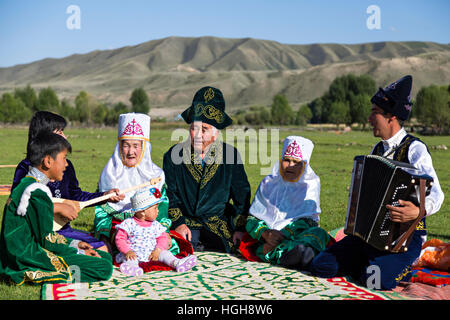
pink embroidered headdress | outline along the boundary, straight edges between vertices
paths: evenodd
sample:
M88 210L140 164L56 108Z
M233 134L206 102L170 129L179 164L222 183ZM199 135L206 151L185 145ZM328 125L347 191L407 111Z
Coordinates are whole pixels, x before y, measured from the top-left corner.
M136 139L149 141L150 127L150 118L148 115L137 113L129 113L125 114L121 114L119 117L118 138L119 140L128 139Z
M298 136L289 136L284 140L283 145L282 158L287 157L291 157L303 161L309 162L310 157L314 146L312 142L308 139Z

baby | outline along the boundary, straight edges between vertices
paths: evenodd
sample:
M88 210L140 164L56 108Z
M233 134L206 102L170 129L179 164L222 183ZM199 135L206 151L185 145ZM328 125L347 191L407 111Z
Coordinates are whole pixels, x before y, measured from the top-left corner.
M116 257L116 262L121 264L119 269L124 273L131 276L138 276L143 274L143 269L139 266L139 262L158 261L162 262L173 268L178 272L188 271L196 265L197 259L195 255L190 255L181 259L175 257L172 253L167 250L169 239L166 233L166 228L157 221L158 211L158 205L162 200L160 191L155 187L140 189L131 199L132 211L135 212L134 216L124 220L121 224L117 226L117 233L115 239L116 245L120 252Z

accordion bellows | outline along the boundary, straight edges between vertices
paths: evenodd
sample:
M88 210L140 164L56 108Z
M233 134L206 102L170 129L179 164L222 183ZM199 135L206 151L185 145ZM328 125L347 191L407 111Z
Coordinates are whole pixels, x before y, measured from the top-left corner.
M412 235L418 223L425 215L424 200L432 185L433 178L427 175L415 174L418 170L410 164L391 160L380 156L371 155L367 156L355 156L349 195L344 233L348 235L354 235L359 237L369 244L378 249L393 252L406 251ZM394 222L389 219L389 210L385 209L387 205L399 206L399 199L411 201L421 208L418 219L402 223Z

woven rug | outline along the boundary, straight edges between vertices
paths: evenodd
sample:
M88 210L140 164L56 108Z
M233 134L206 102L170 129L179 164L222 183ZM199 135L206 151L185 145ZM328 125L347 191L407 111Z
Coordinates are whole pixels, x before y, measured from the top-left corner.
M99 300L103 299L120 300L134 299L167 300L295 300L303 299L312 300L344 300L348 299L365 300L387 300L406 299L406 297L394 292L374 291L361 287L342 278L324 279L310 276L306 273L258 262L251 262L229 254L212 252L197 252L198 262L196 267L186 273L179 273L172 271L156 271L147 273L139 277L129 277L123 274L115 266L111 280L96 283L44 284L42 290L42 300Z

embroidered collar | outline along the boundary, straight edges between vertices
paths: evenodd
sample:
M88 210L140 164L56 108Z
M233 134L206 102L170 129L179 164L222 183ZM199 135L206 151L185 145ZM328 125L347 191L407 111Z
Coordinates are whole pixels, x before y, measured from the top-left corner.
M25 176L30 177L31 177L35 179L40 183L46 185L50 182L50 179L43 173L35 167L31 167L31 165L28 174Z

